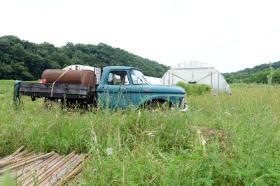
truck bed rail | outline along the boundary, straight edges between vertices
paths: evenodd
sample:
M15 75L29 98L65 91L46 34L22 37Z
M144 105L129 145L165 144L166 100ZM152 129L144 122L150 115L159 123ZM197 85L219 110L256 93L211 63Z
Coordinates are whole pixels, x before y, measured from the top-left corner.
M20 88L19 92L23 95L30 96L33 98L37 98L42 97L56 99L65 99L63 98L70 99L88 99L88 98L93 96L95 91L95 87L89 87L84 85L78 84L71 84L57 83L53 85L52 83L41 83L25 82L21 82Z

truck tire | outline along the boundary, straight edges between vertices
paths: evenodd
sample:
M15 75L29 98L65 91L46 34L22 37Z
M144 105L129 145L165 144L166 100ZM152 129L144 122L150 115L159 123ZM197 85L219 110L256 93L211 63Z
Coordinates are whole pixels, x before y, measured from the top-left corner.
M154 100L147 102L144 106L145 109L152 110L169 110L171 107L171 103L167 101L163 100Z

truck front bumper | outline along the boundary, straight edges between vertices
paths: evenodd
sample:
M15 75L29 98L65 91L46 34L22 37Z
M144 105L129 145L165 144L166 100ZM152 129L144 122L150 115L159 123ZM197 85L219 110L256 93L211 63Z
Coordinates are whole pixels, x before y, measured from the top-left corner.
M183 98L180 104L180 111L185 112L188 110L188 106L185 101L185 98Z

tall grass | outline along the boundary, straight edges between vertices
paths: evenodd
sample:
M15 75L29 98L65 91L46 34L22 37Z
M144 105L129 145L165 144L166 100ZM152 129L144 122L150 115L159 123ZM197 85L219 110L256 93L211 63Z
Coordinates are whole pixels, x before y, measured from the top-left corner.
M207 85L203 84L187 84L184 82L181 81L177 83L176 86L182 87L187 93L187 95L194 95L192 96L202 95L208 93L212 92L211 91L211 87Z
M91 156L79 180L79 184L98 185L134 185L138 184L147 185L261 185L280 185L280 115L280 86L252 85L237 85L232 87L232 96L222 95L214 97L209 95L193 96L187 98L190 109L186 114L172 110L168 111L129 110L121 111L100 110L93 112L77 112L61 110L58 105L49 110L44 108L41 100L31 102L28 98L24 98L22 107L18 110L14 109L12 102L12 82L0 81L0 156L7 155L22 145L31 150L40 151L50 151L54 150L60 153L66 154L73 151L89 153ZM217 136L207 143L205 152L196 132L193 128L198 126L212 128L223 132L225 136L223 144Z

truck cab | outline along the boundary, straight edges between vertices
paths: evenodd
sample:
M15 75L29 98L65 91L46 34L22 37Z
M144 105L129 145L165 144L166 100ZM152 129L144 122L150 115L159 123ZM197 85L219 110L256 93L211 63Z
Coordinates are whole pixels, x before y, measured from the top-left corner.
M161 104L168 104L168 106L171 106L183 108L185 103L184 104L185 92L183 88L171 86L152 85L147 81L142 73L136 69L132 67L122 66L110 66L103 68L102 76L99 84L96 89L98 103L99 107L116 108L139 107L154 103Z

